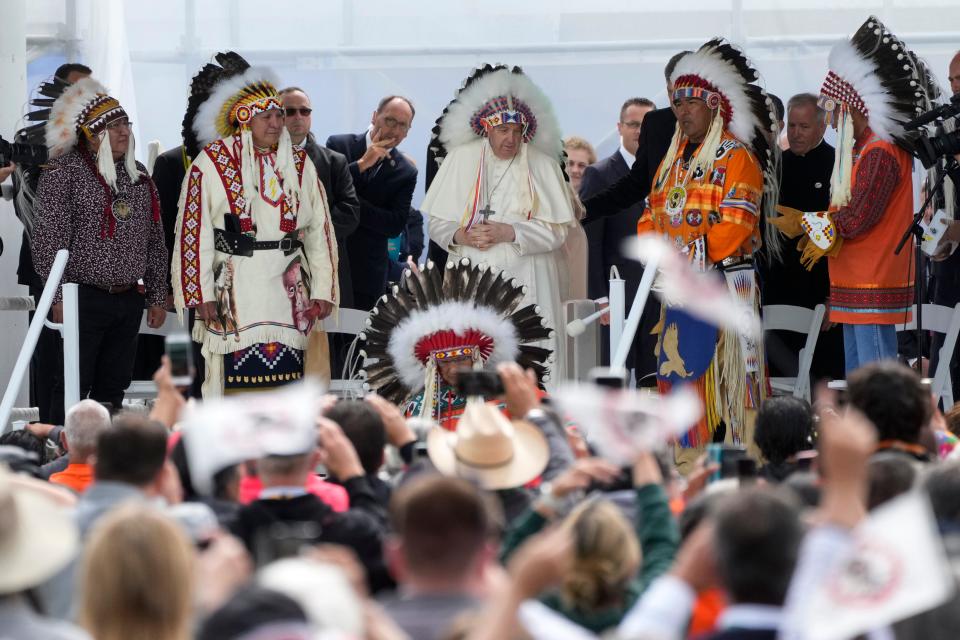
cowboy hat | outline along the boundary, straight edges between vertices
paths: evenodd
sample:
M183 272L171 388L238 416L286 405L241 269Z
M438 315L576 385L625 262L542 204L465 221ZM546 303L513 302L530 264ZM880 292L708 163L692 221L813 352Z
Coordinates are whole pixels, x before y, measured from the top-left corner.
M78 543L77 528L67 510L56 504L51 498L31 488L14 484L14 475L4 467L0 465L0 566L4 567L0 574L0 594L12 594L37 586L56 574L75 554Z
M537 477L546 467L549 456L548 444L543 434L531 423L520 420L511 421L496 407L478 400L470 399L454 433L436 425L427 435L427 452L432 463L444 475L475 479L486 489L491 490L511 488L521 486Z

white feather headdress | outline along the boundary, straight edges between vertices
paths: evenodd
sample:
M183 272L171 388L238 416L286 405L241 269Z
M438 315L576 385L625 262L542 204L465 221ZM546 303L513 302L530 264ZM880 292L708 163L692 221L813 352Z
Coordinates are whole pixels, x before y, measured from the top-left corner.
M476 122L479 115L486 109L490 109L498 99L504 98L512 109L522 112L527 120L525 141L545 153L560 160L563 153L562 138L559 124L548 98L519 67L487 66L473 73L455 98L448 106L438 121L437 139L447 150L474 140L480 135Z

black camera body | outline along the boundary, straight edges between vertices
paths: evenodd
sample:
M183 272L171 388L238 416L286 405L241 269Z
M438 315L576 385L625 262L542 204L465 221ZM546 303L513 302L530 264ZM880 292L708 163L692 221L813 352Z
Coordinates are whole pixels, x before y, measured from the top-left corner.
M12 162L19 164L30 165L41 165L47 162L48 158L48 152L46 146L21 143L11 143L0 137L0 167L4 167L8 165Z
M484 371L462 371L457 374L457 388L459 393L463 396L480 396L486 398L490 398L503 395L504 389L502 381L498 373L490 371Z
M939 129L934 135L919 137L915 145L914 154L921 162L925 169L929 169L936 164L939 158L953 156L960 153L960 131L946 131ZM950 102L935 108L909 122L904 125L906 130L913 130L939 119L948 120L960 115L960 93L952 96Z

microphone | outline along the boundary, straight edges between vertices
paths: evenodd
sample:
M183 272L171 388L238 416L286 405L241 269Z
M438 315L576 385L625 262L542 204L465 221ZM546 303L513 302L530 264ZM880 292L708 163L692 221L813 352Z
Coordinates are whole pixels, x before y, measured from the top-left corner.
M567 336L576 337L584 333L588 325L593 323L603 315L609 312L609 307L606 307L597 311L590 315L582 319L576 319L567 324L566 329Z

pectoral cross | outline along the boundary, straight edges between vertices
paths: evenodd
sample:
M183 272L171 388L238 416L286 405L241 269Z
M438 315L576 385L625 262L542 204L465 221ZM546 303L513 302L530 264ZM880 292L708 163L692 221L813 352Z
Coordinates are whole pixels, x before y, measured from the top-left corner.
M484 224L488 222L490 217L496 214L495 210L492 210L488 204L478 211L478 213L481 217L480 224Z

